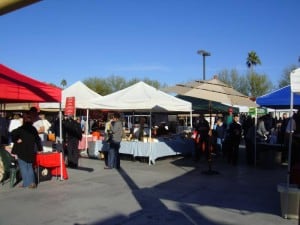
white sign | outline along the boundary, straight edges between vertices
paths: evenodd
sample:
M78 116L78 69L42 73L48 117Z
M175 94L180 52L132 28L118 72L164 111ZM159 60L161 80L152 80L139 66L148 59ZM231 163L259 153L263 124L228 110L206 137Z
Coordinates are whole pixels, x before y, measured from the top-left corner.
M300 95L300 68L293 70L290 74L291 87L291 91L294 93L299 93Z

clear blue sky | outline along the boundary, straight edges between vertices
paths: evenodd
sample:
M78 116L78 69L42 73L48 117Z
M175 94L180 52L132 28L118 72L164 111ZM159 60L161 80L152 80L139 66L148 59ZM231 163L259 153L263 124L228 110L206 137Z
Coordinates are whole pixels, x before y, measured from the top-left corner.
M300 0L249 0L98 0L44 0L0 17L1 34L0 39L0 62L22 73L45 82L53 83L59 85L62 79L66 79L69 85L79 80L95 77L105 78L111 75L122 76L128 80L132 78L149 78L171 85L197 79L202 79L202 57L196 53L200 48L211 52L211 56L206 58L206 79L211 79L213 75L225 69L236 69L242 74L247 73L246 60L248 52L255 51L262 61L262 65L255 68L257 72L267 74L274 85L277 85L284 69L291 65L299 65L298 60L300 53Z

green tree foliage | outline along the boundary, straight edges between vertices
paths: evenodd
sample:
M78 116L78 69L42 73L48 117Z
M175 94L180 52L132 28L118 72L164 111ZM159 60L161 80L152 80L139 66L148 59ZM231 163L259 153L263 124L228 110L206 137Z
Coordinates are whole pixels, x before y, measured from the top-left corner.
M106 80L106 85L108 85L110 87L111 91L111 93L125 88L128 87L126 79L120 76L117 76L113 75L109 77Z
M84 80L83 83L91 89L95 91L97 93L103 96L108 94L112 92L111 87L107 84L105 79L97 77L91 77Z
M271 81L269 80L267 75L263 74L258 74L254 72L250 72L246 75L241 75L234 69L230 70L232 71L225 70L221 71L218 76L218 80L219 79L223 82L231 86L236 90L247 96L256 97L260 96L264 94L265 94L273 89L273 85Z
M236 90L248 96L258 96L262 93L266 93L269 89L269 85L272 83L265 84L264 82L268 80L267 77L268 76L256 74L254 71L254 66L259 65L261 65L261 61L255 51L250 51L248 54L246 61L246 65L250 70L248 75L240 75L234 68L230 71L226 70L222 71L219 76L219 79L225 83L230 85ZM265 90L261 89L265 87ZM264 83L259 83L259 82L263 82Z
M248 56L246 62L247 66L249 69L253 70L254 66L259 65L261 65L261 61L258 55L257 55L255 51L250 51L248 54Z
M246 77L247 77L247 82L249 86L249 88L248 92L250 96L257 97L262 95L265 94L270 91L274 88L272 82L269 80L267 75L263 74L259 74L254 71L254 67L262 64L260 59L256 52L254 51L250 51L247 57L246 64L250 71L248 73Z
M250 96L257 97L261 96L267 93L273 89L274 88L272 82L269 80L267 75L263 74L258 74L254 72L250 72L249 74L248 72L247 78L249 85L249 92Z
M218 79L232 87L236 90L246 95L249 95L249 85L245 76L240 75L236 69L229 70L231 71L225 70L221 71L218 76Z
M279 81L278 88L279 88L286 87L284 86L290 85L290 75L291 71L292 71L298 68L297 65L291 65L289 66L283 70L283 74L282 74L280 79Z
M120 76L116 76L114 75L106 78L94 77L88 78L83 81L83 83L93 90L99 94L103 96L120 90L130 86L140 81L142 81L158 89L159 89L166 86L165 84L161 84L159 81L148 79L150 78L144 78L143 80L137 79L139 78L134 78L128 81L124 78Z
M223 82L233 87L231 79L231 73L233 70L230 71L226 69L225 69L221 71L220 71L218 75L218 79Z
M63 89L67 86L67 81L64 79L62 79L60 84Z
M141 80L137 78L132 78L134 79L129 80L127 84L128 84L128 86L132 85L140 81L142 81L151 86L157 88L155 89L160 89L167 86L165 85L167 84L162 84L158 81L156 80L152 80L148 78L143 78L145 79Z

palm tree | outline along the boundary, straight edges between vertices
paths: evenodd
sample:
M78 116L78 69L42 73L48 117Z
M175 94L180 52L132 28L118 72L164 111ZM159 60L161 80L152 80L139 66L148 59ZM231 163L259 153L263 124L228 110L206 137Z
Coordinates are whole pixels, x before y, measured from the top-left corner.
M62 79L60 85L62 86L63 90L66 85L67 87L67 81L64 79Z
M256 53L255 51L250 51L248 54L247 60L246 63L248 68L252 70L253 68L253 66L260 65L261 65L261 63L260 59Z

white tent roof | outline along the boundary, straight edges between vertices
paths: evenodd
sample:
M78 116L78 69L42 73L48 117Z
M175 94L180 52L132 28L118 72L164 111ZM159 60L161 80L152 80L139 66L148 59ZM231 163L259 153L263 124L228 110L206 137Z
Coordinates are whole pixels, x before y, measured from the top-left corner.
M170 111L175 111L188 112L192 111L192 104L189 102L180 99L163 92L141 81L131 86L126 88L103 97L91 100L91 103L95 105L98 109L117 110L132 110L141 111L143 110L159 112Z
M62 100L61 104L63 109L65 106L67 96L68 97L75 97L75 106L76 108L89 109L94 108L92 103L89 102L90 99L98 98L102 98L103 97L89 88L83 83L80 81L78 81L62 91ZM46 108L44 109L51 108L59 108L59 104L57 103L40 103L39 106L41 109Z

